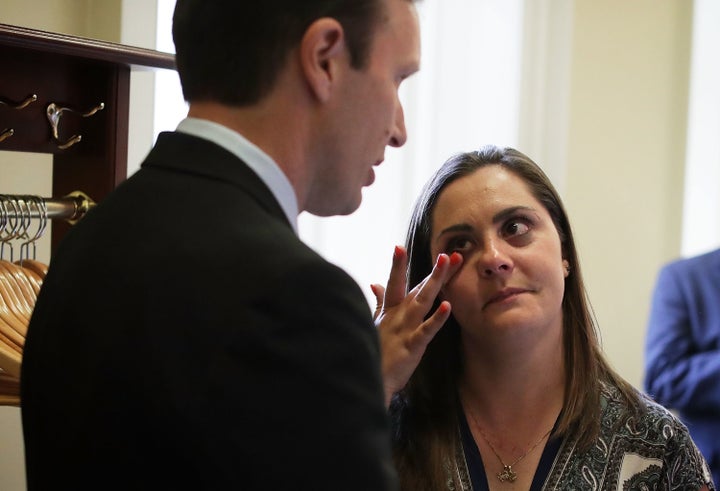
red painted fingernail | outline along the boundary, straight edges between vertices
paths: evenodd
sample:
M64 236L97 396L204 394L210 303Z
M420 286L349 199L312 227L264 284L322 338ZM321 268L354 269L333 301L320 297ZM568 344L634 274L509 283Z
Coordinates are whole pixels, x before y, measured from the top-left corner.
M437 260L437 266L441 266L445 265L448 260L448 259L447 255L443 254L439 254Z
M396 258L401 256L403 252L403 248L400 246L395 246L394 253L394 257L396 257Z
M450 257L450 261L451 265L456 265L460 263L462 259L462 255L461 254L457 252L453 252L451 256Z
M439 307L438 309L440 313L444 314L448 312L450 309L450 307L448 303L446 302L442 302Z

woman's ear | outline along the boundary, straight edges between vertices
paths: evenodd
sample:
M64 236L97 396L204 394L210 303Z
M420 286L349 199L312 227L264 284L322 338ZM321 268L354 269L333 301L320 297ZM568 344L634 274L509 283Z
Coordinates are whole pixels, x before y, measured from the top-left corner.
M570 267L569 261L564 259L563 259L562 263L563 265L564 272L564 276L566 279L569 275Z
M320 18L313 22L306 30L300 42L300 54L301 68L311 91L320 101L327 101L332 92L332 87L337 78L337 62L346 56L344 31L341 25L337 20L330 18Z

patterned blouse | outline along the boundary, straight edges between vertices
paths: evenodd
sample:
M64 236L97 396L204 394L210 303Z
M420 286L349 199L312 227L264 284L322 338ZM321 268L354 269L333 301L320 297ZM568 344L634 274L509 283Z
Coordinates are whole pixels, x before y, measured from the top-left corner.
M543 490L661 491L680 490L696 491L706 484L710 490L715 490L707 464L689 435L687 428L667 409L643 397L647 411L641 418L627 418L628 408L619 396L618 389L605 385L603 391L601 401L602 406L600 434L592 447L582 452L577 450L577 439L566 439L555 446L554 460L549 460L547 466L540 465L538 471L546 476L536 475L535 483ZM466 453L461 437L455 460L449 467L460 487L449 484L448 489L452 491L479 491L488 489L483 470L472 473L468 471L468 459L472 454ZM615 423L621 420L626 420L622 426L615 428ZM549 447L545 453L553 451Z

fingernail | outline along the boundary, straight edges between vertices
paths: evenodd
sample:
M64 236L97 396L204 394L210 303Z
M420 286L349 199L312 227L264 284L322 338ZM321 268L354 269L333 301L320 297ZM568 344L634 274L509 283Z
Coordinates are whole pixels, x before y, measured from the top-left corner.
M403 248L400 246L395 246L394 253L394 257L396 257L396 258L401 256L403 252Z
M448 260L448 256L445 254L439 254L437 260L437 266L443 266Z
M456 265L460 263L462 259L462 255L461 254L457 252L453 252L451 256L450 257L450 261L451 265Z

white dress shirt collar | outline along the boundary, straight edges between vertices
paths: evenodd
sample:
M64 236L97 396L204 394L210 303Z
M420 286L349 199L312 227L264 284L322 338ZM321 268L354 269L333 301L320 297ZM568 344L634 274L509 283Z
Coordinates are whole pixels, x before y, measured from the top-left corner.
M239 133L215 122L196 118L186 118L178 124L177 131L209 140L224 148L237 156L251 168L269 188L280 204L297 235L297 223L298 211L297 198L294 190L286 176L270 156Z

